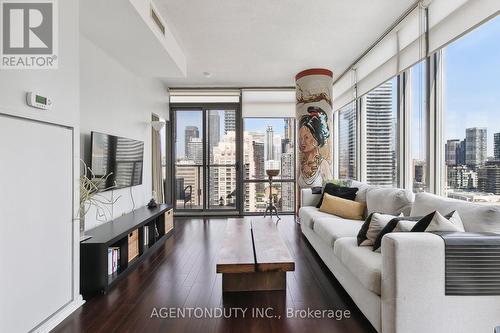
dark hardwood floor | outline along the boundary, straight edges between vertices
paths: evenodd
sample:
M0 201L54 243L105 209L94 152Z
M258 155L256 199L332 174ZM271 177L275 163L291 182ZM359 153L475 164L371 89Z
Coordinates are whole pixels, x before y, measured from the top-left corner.
M311 333L326 332L376 332L371 326L301 234L299 225L294 222L293 216L284 216L278 227L280 232L296 262L295 272L287 272L287 290L282 292L254 292L222 294L221 275L215 272L216 260L227 219L199 219L175 218L175 234L162 246L115 286L107 295L99 295L90 299L79 309L55 328L53 332L225 332L307 332ZM308 310L350 310L350 318L339 320L334 318L314 319L286 316L292 310ZM162 318L175 308L198 308L191 318ZM209 311L233 310L231 318L197 318L205 308ZM274 318L260 318L251 314L256 308ZM234 308L248 309L242 319L242 311Z

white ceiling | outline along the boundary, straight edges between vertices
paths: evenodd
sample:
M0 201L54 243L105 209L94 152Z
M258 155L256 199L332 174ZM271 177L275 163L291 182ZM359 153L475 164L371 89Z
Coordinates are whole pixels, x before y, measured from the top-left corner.
M172 87L201 86L227 86L240 87L293 86L296 72L313 67L324 67L334 71L334 78L339 75L415 2L415 0L153 0L184 52L187 60L188 73L187 78L166 79L167 84ZM212 73L210 78L204 77L204 72Z

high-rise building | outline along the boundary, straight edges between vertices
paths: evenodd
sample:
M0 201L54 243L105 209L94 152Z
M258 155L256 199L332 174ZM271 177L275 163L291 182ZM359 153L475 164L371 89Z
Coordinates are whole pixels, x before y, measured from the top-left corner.
M456 155L456 164L459 165L465 165L466 163L466 141L465 139L461 141L460 142L457 148Z
M212 148L218 145L220 140L220 120L219 111L209 111L208 118L208 122L210 125L208 129L208 141L210 156L210 162L213 162L213 153Z
M447 166L454 166L458 164L457 162L458 158L457 158L461 140L457 139L453 139L451 140L447 140L447 142L445 146L445 162Z
M202 175L198 171L198 167L192 165L192 161L178 161L176 167L176 197L178 201L177 204L179 208L183 207L184 203L184 198L188 198L191 196L190 200L186 202L187 205L192 206L199 206L203 204L199 189L201 188L202 180Z
M184 145L185 151L185 157L189 156L188 155L188 144L191 140L193 138L199 138L200 136L199 130L197 126L186 126L185 129L184 137L185 141L185 147Z
M395 180L395 155L394 138L395 134L393 130L394 119L392 109L392 81L388 81L367 94L366 99L366 171L367 182L371 184L384 185L393 185Z
M236 112L233 110L225 110L224 113L224 134L226 134L229 132L235 132L236 130Z
M274 160L274 133L273 128L272 126L268 126L266 130L265 147L265 152L266 160Z
M414 179L413 188L415 192L424 192L426 188L425 184L427 183L427 172L426 161L415 159L414 158L413 163Z
M284 140L289 144L289 148L293 149L295 144L294 140L292 140L294 137L294 133L295 129L294 120L293 118L285 118L284 121ZM283 150L284 152L288 150Z
M210 172L209 179L210 179L209 190L210 195L209 202L210 206L223 206L227 208L236 208L236 192L237 170L233 165L236 160L236 143L235 132L231 131L224 135L218 145L213 148L213 163L220 166L210 168ZM244 151L252 149L246 145L244 147ZM250 158L250 167L253 167L253 162Z
M467 166L463 165L456 166L448 166L447 171L447 181L449 189L472 190L478 188L478 176L476 172L472 170L470 170Z
M474 169L482 165L486 162L487 158L487 129L485 128L473 127L475 128L467 128L466 131L466 165Z
M278 134L274 134L273 145L273 155L274 159L279 160L281 155L283 151L284 152L282 148L282 139L280 135Z
M194 137L187 143L186 150L186 160L192 161L196 164L202 164L203 162L203 143L201 138Z
M281 185L281 207L282 211L294 211L294 198L295 194L294 191L295 183L289 182L282 182ZM293 156L294 156L293 152L287 152L281 154L281 179L292 179L294 171L294 164L295 162Z
M344 111L341 111L339 115L340 119L339 138L339 177L342 179L356 179L356 108L350 108Z
M290 140L285 138L283 139L281 139L281 151L284 153L289 151L290 149Z
M500 160L500 133L495 133L494 136L494 156L495 160Z
M500 161L489 161L484 165L478 168L478 187L480 191L493 194L500 195Z
M255 179L265 179L264 147L264 143L262 142L252 141L253 153L254 170L253 172Z

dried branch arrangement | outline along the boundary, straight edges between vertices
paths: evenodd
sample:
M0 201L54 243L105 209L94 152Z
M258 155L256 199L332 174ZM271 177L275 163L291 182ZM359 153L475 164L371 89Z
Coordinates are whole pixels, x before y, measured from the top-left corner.
M80 178L80 196L79 219L82 221L92 206L96 207L96 219L103 222L107 221L107 216L112 216L112 208L121 196L119 196L115 199L110 199L102 195L100 192L110 190L116 187L116 183L112 186L106 187L109 178L113 173L108 174L100 177L96 177L92 169L88 167L84 161L81 161L84 167L84 171Z

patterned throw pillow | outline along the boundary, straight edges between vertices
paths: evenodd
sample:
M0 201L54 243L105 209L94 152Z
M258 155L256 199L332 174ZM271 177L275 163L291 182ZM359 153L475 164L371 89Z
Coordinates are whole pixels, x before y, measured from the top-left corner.
M357 236L357 240L358 246L369 246L373 245L378 235L389 222L399 216L385 214L375 213L371 213L366 219Z
M436 211L420 219L417 224L412 228L411 232L433 232L465 232L464 228L463 223L460 216L457 211L453 211L443 217L440 213Z

